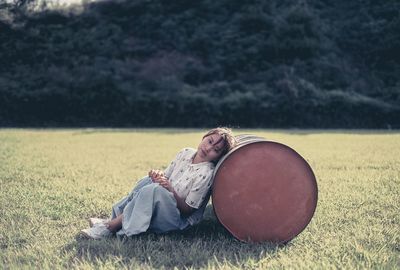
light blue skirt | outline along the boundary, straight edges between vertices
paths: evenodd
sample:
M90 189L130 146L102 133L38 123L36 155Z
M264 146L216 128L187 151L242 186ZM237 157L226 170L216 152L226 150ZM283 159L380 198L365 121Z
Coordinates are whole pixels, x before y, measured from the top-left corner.
M121 214L123 214L122 228L116 234L120 236L130 236L139 234L148 231L159 233L162 233L175 230L182 230L188 227L190 222L185 218L181 217L176 200L173 194L161 186L157 183L153 183L149 177L142 178L132 191L125 197L115 204L112 208L112 220Z

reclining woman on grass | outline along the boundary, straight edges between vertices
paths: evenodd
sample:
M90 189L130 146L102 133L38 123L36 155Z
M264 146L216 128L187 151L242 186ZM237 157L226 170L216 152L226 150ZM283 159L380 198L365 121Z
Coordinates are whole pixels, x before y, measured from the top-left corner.
M80 234L92 239L99 239L115 233L120 236L132 236L148 231L162 233L174 230L182 230L201 221L209 198L213 173L215 165L221 157L234 147L235 139L230 129L226 128L216 128L206 132L196 150L192 148L185 148L178 153L165 171L157 170L150 170L148 176L141 179L128 196L123 198L112 207L112 216L110 220L95 218L89 219L91 228L82 230Z

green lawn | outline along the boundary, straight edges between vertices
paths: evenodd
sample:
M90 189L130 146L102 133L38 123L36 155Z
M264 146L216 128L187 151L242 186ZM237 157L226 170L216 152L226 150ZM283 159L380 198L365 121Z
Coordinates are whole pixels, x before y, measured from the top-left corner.
M116 130L108 129L38 130L24 129L1 129L0 134L0 250L0 269L41 268L117 269L184 268L226 269L230 268L245 269L310 269L359 269L372 268L399 269L400 262L400 133L375 131L236 130L236 133L253 133L291 146L309 162L317 178L319 191L319 200L315 215L306 229L287 245L279 246L268 244L248 244L237 241L219 225L209 206L204 222L183 233L174 233L163 235L145 234L121 241L115 238L97 241L81 239L78 234L80 230L88 226L87 218L93 216L108 217L112 204L129 192L139 178L146 174L150 168L164 168L180 149L187 146L197 147L204 130L162 129Z

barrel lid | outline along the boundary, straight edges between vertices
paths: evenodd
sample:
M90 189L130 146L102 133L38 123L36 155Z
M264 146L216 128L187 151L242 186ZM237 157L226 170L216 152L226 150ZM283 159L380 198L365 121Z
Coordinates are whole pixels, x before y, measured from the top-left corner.
M317 184L313 171L307 162L294 150L288 146L277 142L269 141L264 138L246 134L237 136L238 145L220 160L214 172L214 181L212 195L213 206L217 217L224 227L240 240L248 242L258 242L269 241L279 243L287 242L300 233L310 221L314 213L317 203Z

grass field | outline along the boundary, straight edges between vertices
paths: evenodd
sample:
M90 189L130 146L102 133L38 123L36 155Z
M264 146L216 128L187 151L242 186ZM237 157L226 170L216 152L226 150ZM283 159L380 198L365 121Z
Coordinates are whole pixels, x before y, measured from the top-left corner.
M108 217L111 205L129 192L137 180L151 168L164 168L179 149L188 146L196 147L202 135L203 130L163 129L127 130L77 129L61 130L1 129L0 134L0 204L0 269L55 269L59 268L98 269L149 269L153 268L256 269L396 269L400 268L400 133L374 131L239 130L235 133L253 133L291 146L307 160L313 169L318 181L319 199L315 215L306 229L287 245L279 246L268 244L248 244L237 241L218 223L212 211L212 207L208 207L204 221L186 232L163 235L145 234L121 241L115 238L97 241L82 240L78 234L81 229L87 227L87 218L94 216Z

